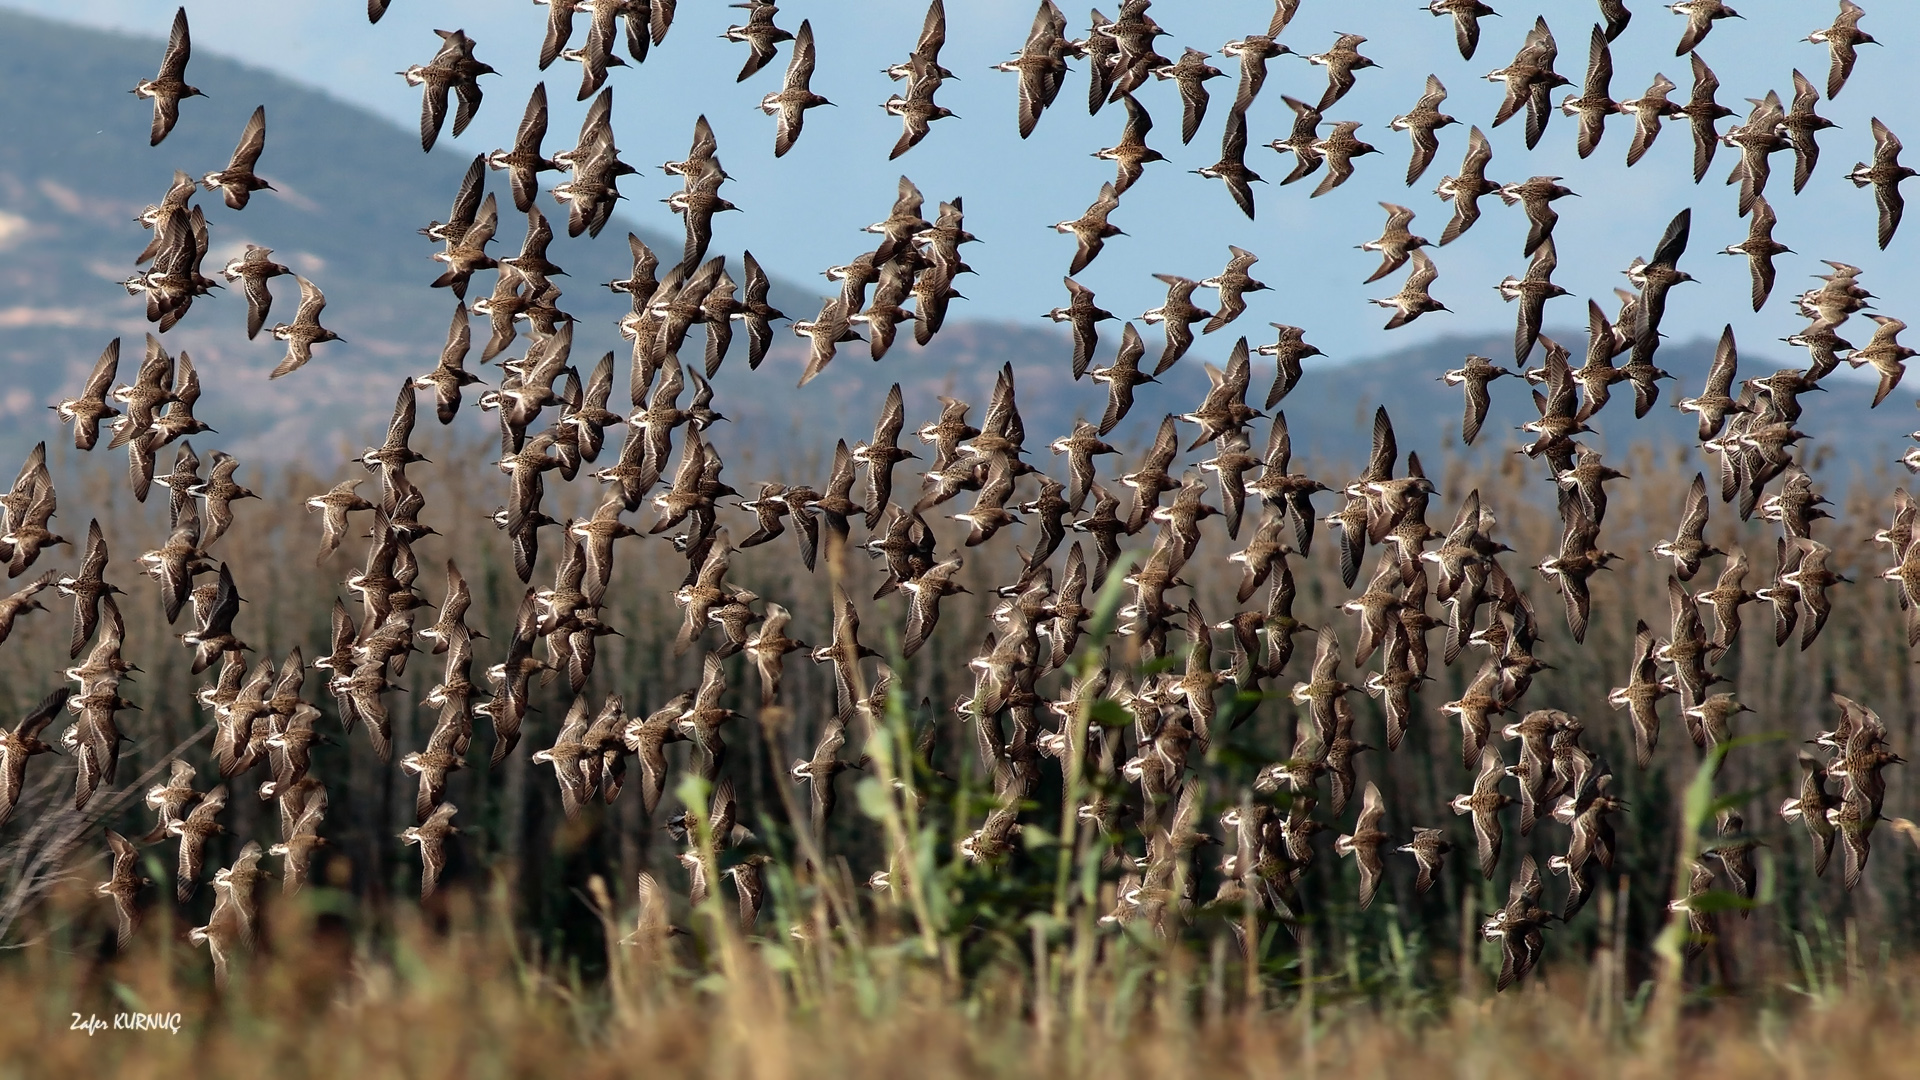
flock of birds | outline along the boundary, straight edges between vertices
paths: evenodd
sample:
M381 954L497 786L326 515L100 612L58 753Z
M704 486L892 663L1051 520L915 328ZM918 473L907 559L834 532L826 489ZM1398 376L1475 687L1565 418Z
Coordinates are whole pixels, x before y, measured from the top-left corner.
M475 157L446 222L426 227L456 304L445 350L432 372L403 379L386 438L357 459L379 482L372 499L351 478L306 501L321 516L323 562L365 521L366 557L334 602L328 651L247 660L233 575L212 550L246 497L230 455L195 456L197 371L153 334L129 384L114 341L78 395L53 407L86 451L110 421L109 449L126 447L134 495L167 487L172 532L136 565L158 583L169 623L190 606L192 671L216 673L197 699L217 720L213 785L184 757L146 794L155 828L137 841L106 830L122 942L140 919L139 844L177 843L176 899L191 899L230 790L257 769L281 816L279 843L248 842L212 879L216 904L192 939L210 946L218 973L251 939L262 857L278 856L285 890L301 889L327 820L328 788L308 767L323 715L306 688L317 669L345 727L362 727L382 761L395 755L385 698L421 641L443 659L431 735L397 761L415 779L422 897L435 892L458 810L444 795L484 716L496 768L519 744L533 683L565 679L573 704L534 762L552 766L567 813L619 796L631 757L649 820L668 788L670 743L689 743L686 769L712 783L713 801L672 818L696 903L727 877L751 932L766 890L728 769L729 656L751 658L762 707L828 716L812 756L791 765L824 835L851 740L871 738L894 681L860 631L885 595L904 597L903 657L920 651L961 583L964 552L1021 528L1020 573L998 587L983 648L967 664L974 690L954 705L995 788L995 805L958 854L988 864L1007 857L1042 774L1078 761L1095 793L1076 813L1112 845L1114 921L1170 935L1196 906L1196 849L1219 844L1217 908L1295 923L1298 881L1359 789L1359 815L1331 848L1359 865L1359 905L1371 902L1390 857L1412 856L1425 892L1454 848L1445 829L1390 832L1381 791L1356 777L1355 692L1381 699L1389 752L1417 719L1436 629L1443 665L1479 653L1477 672L1438 714L1456 719L1470 789L1445 805L1471 820L1481 874L1498 874L1508 805L1525 836L1545 819L1566 830L1564 902L1551 910L1531 855L1482 932L1503 944L1502 988L1534 966L1549 922L1574 918L1615 856L1613 766L1581 743L1590 720L1529 702L1544 625L1508 562L1490 500L1469 492L1444 531L1428 523L1435 487L1380 409L1365 471L1333 486L1294 471L1283 402L1317 351L1297 326L1256 350L1242 337L1193 410L1168 417L1132 469L1097 467L1136 392L1246 310L1256 255L1236 246L1222 274L1200 281L1166 274L1167 301L1139 318L1165 331L1157 361L1131 321L1109 366L1091 367L1106 312L1074 278L1051 319L1072 325L1074 373L1107 386L1105 415L1045 444L1067 464L1065 484L1033 464L1009 365L975 427L968 402L947 398L912 431L931 452L916 493L895 497L909 408L896 384L867 440L837 443L825 486L764 482L744 498L723 480L712 382L740 322L757 369L779 320L760 264L743 252L744 294L709 244L727 174L704 116L677 174L686 247L670 269L631 235L632 275L609 286L630 296L630 413L610 409L616 356L605 352L582 380L537 198L548 171L570 235L602 231L626 173L610 124L620 16L633 63L663 45L676 11L671 0L553 0L539 65L578 61L589 109L575 148L546 156L546 86L536 88L512 148ZM1701 448L1719 458L1719 501L1780 524L1773 567L1749 589L1749 556L1709 542L1710 484L1696 474L1676 535L1653 550L1672 562L1666 635L1641 622L1615 708L1627 710L1638 767L1649 765L1670 696L1697 746L1725 744L1742 704L1713 687L1749 604L1772 612L1775 645L1818 637L1840 579L1814 529L1826 502L1795 457L1802 397L1843 361L1881 373L1880 404L1913 354L1883 314L1865 347L1839 337L1849 317L1872 306L1858 270L1840 262L1798 300L1812 365L1741 380L1730 326L1703 389L1677 405L1698 415ZM1520 307L1514 350L1539 413L1524 451L1557 481L1563 542L1533 568L1562 598L1571 639L1585 638L1592 576L1619 556L1601 547L1608 484L1625 478L1581 439L1624 381L1642 417L1658 400L1660 324L1690 238L1684 211L1633 266L1613 318L1592 300L1585 362L1540 332L1555 265L1556 176L1502 184L1486 178L1492 149L1476 126L1462 168L1438 189L1455 207L1440 247L1471 229L1485 194L1526 209L1530 270L1498 285ZM430 392L443 425L462 408L473 316L486 318L500 379L476 404L498 414L507 505L494 517L529 583L544 529L558 549L551 586L527 587L512 628L495 628L500 660L476 673L469 588L450 559L437 605L420 591L425 490L408 477L419 392ZM1623 3L1601 0L1585 84L1561 104L1590 154L1617 113L1634 117L1633 163L1673 117L1691 123L1698 181L1721 144L1737 150L1739 195L1758 311L1773 288L1769 159L1791 149L1797 191L1816 164L1819 91L1797 71L1791 108L1770 91L1732 128L1697 46L1731 9L1716 0L1679 0L1695 89L1683 106L1663 75L1637 100L1612 99L1609 44L1628 27ZM1153 78L1177 84L1187 141L1208 115L1209 54L1161 55L1150 0L1130 0L1075 40L1053 0L1044 0L1024 45L997 69L1017 75L1019 133L1031 133L1082 60L1092 109L1124 107L1114 178L1083 217L1055 226L1079 241L1069 273L1080 274L1119 231L1106 219L1156 153L1139 93ZM0 821L12 811L44 733L64 709L78 718L57 741L76 762L75 808L115 783L128 660L106 538L93 522L79 571L45 573L0 603L0 640L49 587L74 601L71 681L0 738ZM926 219L921 191L903 176L874 248L827 272L842 290L791 329L812 342L803 385L854 340L882 358L905 321L922 344L940 330L970 235L957 196ZM622 516L652 508L650 527L686 559L675 653L704 650L700 683L647 709L588 695L619 540L643 534ZM1871 707L1836 695L1837 718L1780 814L1804 825L1822 874L1837 838L1849 890L1861 880L1895 752ZM201 187L239 211L260 190L266 116L256 110L229 165L197 182L186 174L140 219L155 234L127 283L163 336L212 288ZM735 559L790 532L809 572L824 541L830 558L859 542L889 573L871 602L836 591L830 641L810 646L789 636L790 611L728 580ZM1300 706L1296 746L1207 832L1194 767L1219 735L1274 709L1262 695ZM1323 118L1371 64L1351 33L1306 60L1327 70L1326 90L1271 147L1295 158L1287 184L1327 167L1316 197L1340 185L1373 147ZM743 81L790 48L785 80L762 101L783 155L816 105L812 27L781 28L775 5L756 1L725 37L749 46ZM1270 26L1222 48L1240 67L1215 177L1252 218L1247 114L1300 0L1278 0ZM483 102L474 41L456 29L405 81L423 88L422 147L432 147L453 98L457 135ZM886 109L903 120L898 158L942 119L944 3L934 0ZM55 495L41 444L1 500L10 577L20 578L54 545ZM1677 906L1707 941L1717 907L1688 901L1725 884L1751 899L1757 877L1744 820L1727 810ZM1488 75L1508 90L1494 126L1525 111L1529 148L1549 124L1557 47L1541 18L1510 65ZM1406 208L1389 204L1377 280L1411 263L1390 327L1435 310L1435 268ZM1352 598L1308 625L1296 615L1292 560L1308 558L1320 525L1330 530ZM1920 561L1915 504L1903 489L1885 543L1913 644L1920 644ZM1117 574L1126 589L1117 631L1146 666L1075 663L1099 588ZM134 90L154 103L154 145L179 121L191 44L182 8L158 75ZM1901 222L1899 140L1876 120L1874 158L1848 175L1879 198L1882 248ZM1206 562L1241 567L1234 614L1168 599L1210 531ZM252 245L221 272L246 292L249 338L265 328L283 266ZM1412 134L1411 185L1436 157L1446 88L1431 77L1419 102L1389 126ZM275 378L295 372L327 341L321 289L296 276L302 295ZM1843 0L1835 23L1808 38L1831 49L1830 98L1842 91L1866 35L1859 6ZM584 467L607 491L591 518L557 521L541 510L549 473L571 484ZM1444 379L1465 389L1464 441L1474 442L1503 366L1474 355ZM789 702L781 671L795 651L832 668L834 702ZM517 256L489 255L500 212L487 173L503 170L528 231ZM1431 0L1471 58L1489 6L1476 0ZM1263 448L1248 395L1253 354L1276 361ZM638 935L667 934L666 888L642 872ZM1275 692L1301 634L1315 635L1304 676ZM1130 725L1080 724L1097 700L1117 704ZM705 328L704 362L686 366L678 355L693 325ZM964 545L943 555L938 515L966 525ZM466 303L472 275L492 270L492 291ZM894 888L902 863L874 872L873 888ZM614 464L590 467L625 424ZM177 444L171 473L154 474L166 444ZM591 19L584 45L573 46L575 14ZM1334 624L1355 617L1351 655ZM525 325L525 355L504 358Z

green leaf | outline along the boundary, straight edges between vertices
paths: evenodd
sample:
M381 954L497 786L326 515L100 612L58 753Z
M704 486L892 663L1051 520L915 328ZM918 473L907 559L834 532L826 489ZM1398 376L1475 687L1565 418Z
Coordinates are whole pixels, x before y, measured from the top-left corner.
M1779 877L1777 868L1771 855L1764 847L1755 853L1759 876L1756 901L1760 905L1768 905L1777 902L1779 887Z
M1094 701L1089 709L1089 717L1092 722L1102 727L1111 729L1131 727L1135 722L1135 717L1117 700L1106 696Z
M1744 898L1729 890L1713 889L1688 898L1687 903L1692 911L1704 914L1714 914L1730 911L1751 911L1759 906L1757 901Z
M675 788L675 794L685 807L706 808L711 794L711 786L705 779L697 774L689 772Z
M1089 626L1090 634L1089 647L1097 648L1097 643L1110 633L1115 617L1127 594L1127 586L1124 579L1139 556L1138 549L1124 551L1109 565L1108 574L1097 596Z
M131 1012L147 1012L143 998L131 987L119 981L115 980L108 983L115 998L125 1005Z
M1141 673L1147 675L1154 675L1180 667L1184 667L1184 658L1176 654L1169 654L1156 657L1139 666Z
M1711 821L1713 816L1713 780L1726 753L1731 746L1732 742L1713 746L1704 757L1693 778L1689 783L1683 799L1683 815L1686 828L1696 834Z
M1083 900L1090 904L1098 896L1101 874L1101 868L1099 854L1106 849L1107 845L1104 838L1096 836L1095 841L1087 848L1085 853L1079 861L1078 872L1078 889Z
M884 820L891 810L887 786L876 777L864 777L856 785L857 801L862 813L874 820Z
M1064 930L1070 925L1067 921L1055 918L1049 911L1034 911L1024 918L1023 922L1030 927L1039 927L1044 934L1051 935Z
M1732 809L1736 809L1748 803L1753 796L1753 792L1735 792L1713 798L1705 807L1706 823L1716 823L1721 812Z

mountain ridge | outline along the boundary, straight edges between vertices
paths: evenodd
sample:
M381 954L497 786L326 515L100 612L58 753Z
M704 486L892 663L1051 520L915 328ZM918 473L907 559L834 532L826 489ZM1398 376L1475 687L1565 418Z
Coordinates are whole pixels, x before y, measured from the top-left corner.
M163 192L177 164L195 175L223 165L252 106L266 104L269 136L260 171L276 185L237 214L202 193L213 239L210 267L255 241L328 292L327 323L347 340L319 347L315 361L287 380L265 381L281 347L243 338L244 302L232 292L205 298L165 343L192 354L208 385L204 413L232 451L257 464L307 457L383 431L397 380L429 369L441 346L452 297L426 285L438 271L416 229L445 212L468 159L450 151L421 155L415 134L314 89L215 55L195 58L196 79L216 97L191 101L173 135L155 151L144 145L148 114L122 92L156 59L159 42L0 10L0 65L16 108L0 119L0 361L12 375L0 415L16 421L0 452L16 457L40 437L56 438L43 407L76 387L108 338L118 335L133 356L146 330L139 302L115 286L148 236L130 221ZM1030 429L1064 432L1076 416L1098 417L1105 389L1069 378L1070 338L1036 316L1032 324L967 320L963 301L929 348L903 341L876 367L858 342L843 346L833 367L797 397L790 391L808 347L782 324L764 370L750 373L737 353L716 378L717 403L754 441L824 453L822 429L862 436L890 383L903 383L913 424L943 392L981 402L1002 363L1014 364ZM1384 356L1342 361L1309 359L1307 376L1284 404L1300 455L1343 466L1364 458L1372 408L1385 405L1400 430L1402 447L1433 455L1457 452L1460 394L1435 380L1468 352L1511 355L1509 334L1489 329L1424 340ZM570 270L561 304L580 321L575 363L584 369L605 349L626 353L614 330L627 299L593 284L627 275L627 254L618 220L597 242L556 237L552 255ZM1831 435L1833 417L1848 415L1847 438L1822 440L1823 453L1846 472L1869 473L1896 457L1911 421L1900 407L1913 396L1904 390L1870 413L1871 382L1840 375L1830 379L1831 401L1809 401L1808 431ZM1691 444L1693 421L1668 406L1703 383L1712 341L1667 343L1657 361L1676 374L1651 417L1632 425L1629 402L1616 402L1602 418L1597 444ZM1117 443L1143 446L1161 415L1186 411L1206 390L1202 360L1222 361L1238 330L1259 345L1267 333L1255 314L1198 344L1160 383L1142 387ZM1534 416L1518 380L1501 380L1482 446L1516 444L1509 430ZM773 300L793 318L810 318L821 290L779 279ZM1785 366L1786 350L1755 342L1742 369L1747 376ZM491 421L464 409L460 431L490 438ZM509 202L499 248L517 246L520 228ZM636 229L670 261L679 238ZM275 318L289 317L297 293L277 282ZM1252 399L1263 400L1272 365L1256 361ZM1119 326L1102 325L1102 353L1110 355ZM1284 288L1285 261L1266 275Z

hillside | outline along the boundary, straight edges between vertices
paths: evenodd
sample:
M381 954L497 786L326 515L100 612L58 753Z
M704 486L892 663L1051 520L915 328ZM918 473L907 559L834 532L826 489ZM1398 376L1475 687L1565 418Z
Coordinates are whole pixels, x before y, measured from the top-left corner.
M191 351L208 387L203 413L219 427L222 444L258 464L359 444L382 429L398 378L430 367L451 310L451 295L427 287L438 268L417 228L444 215L467 159L452 151L421 155L413 133L308 87L209 54L194 57L194 79L211 97L190 102L177 129L159 149L146 147L147 107L125 93L155 62L161 44L0 11L0 70L13 105L0 119L0 359L12 378L0 415L18 422L0 442L0 457L14 457L53 429L43 407L77 384L107 338L120 334L134 349L146 330L139 302L116 285L149 235L132 220L163 193L175 167L197 175L223 165L253 105L266 105L269 138L259 171L276 185L238 214L202 194L212 236L211 268L254 241L328 292L327 324L345 337L295 377L270 384L264 376L281 354L275 342L243 338L244 302L236 295L215 293L167 336L171 348ZM807 344L777 326L775 353L759 373L734 359L720 375L720 402L736 426L725 438L775 451L798 441L810 455L831 451L822 426L858 438L891 381L905 383L914 424L935 393L982 394L1003 361L1015 364L1030 431L1052 431L1103 408L1103 388L1067 380L1067 336L1047 323L969 322L961 300L943 334L926 350L902 343L878 366L851 344L827 375L797 394L791 391ZM1461 400L1435 378L1470 350L1501 357L1508 334L1502 329L1426 341L1385 357L1310 360L1308 378L1284 406L1303 456L1344 463L1363 456L1372 406L1384 403L1397 421L1403 446L1437 458L1457 427ZM580 320L576 359L627 348L614 329L625 300L596 284L626 274L623 219L596 241L557 239L551 254L570 271L562 304ZM1830 397L1809 403L1808 431L1838 435L1822 417L1848 416L1848 438L1824 444L1847 475L1895 458L1912 421L1905 392L1869 414L1871 383L1835 378ZM1185 411L1205 389L1202 359L1222 360L1235 330L1264 341L1262 295L1238 326L1206 340L1158 386L1143 387L1121 441L1143 442L1162 413ZM1692 421L1667 407L1679 393L1668 388L1656 413L1634 426L1621 403L1606 413L1602 434L1685 445ZM1533 415L1521 384L1498 382L1485 444L1514 444L1512 428ZM1712 344L1680 342L1659 355L1682 387L1699 387ZM824 281L778 281L774 301L797 319L814 313ZM1762 373L1797 359L1784 345L1750 342L1743 372ZM665 179L651 167L630 181L636 200L657 197ZM508 207L497 248L516 248L522 227ZM290 317L295 293L280 281L275 319ZM484 417L466 415L460 428L477 439L490 434ZM661 251L678 250L678 236L641 231ZM823 262L853 256L861 240L851 237ZM1262 397L1271 369L1256 370L1254 397ZM1104 352L1118 338L1117 324L1105 324ZM1285 266L1275 259L1267 279L1284 282ZM1036 299L1035 315L1057 301Z
M133 219L164 194L176 167L196 176L224 166L253 107L267 108L267 142L259 173L276 186L236 213L203 192L197 198L209 218L211 272L250 242L272 247L276 258L321 285L329 300L324 322L343 336L295 379L265 383L282 349L267 337L244 339L245 300L228 292L206 297L166 340L192 353L207 384L206 414L240 452L279 457L385 425L357 417L360 407L389 409L398 376L430 368L453 307L450 293L427 287L440 268L428 259L435 246L415 230L444 217L469 159L447 149L423 156L415 134L320 92L208 53L193 56L193 79L209 96L189 102L177 127L159 148L146 146L150 109L125 91L154 68L163 44L0 11L0 79L11 105L0 118L0 358L14 376L0 413L18 421L78 382L107 339L118 334L135 346L147 330L140 302L118 286L149 236ZM617 220L597 242L558 238L551 252L571 272L563 305L594 331L581 337L582 350L623 345L610 331L626 300L596 284L626 275L625 221ZM508 200L496 249L516 249L523 229ZM285 280L275 282L274 321L290 318L299 293ZM804 308L813 294L781 281L774 300ZM678 251L680 236L639 230L661 251ZM37 423L7 438L30 446ZM488 187L505 193L504 179L496 173ZM565 208L542 199L549 215ZM555 145L573 134L554 130Z

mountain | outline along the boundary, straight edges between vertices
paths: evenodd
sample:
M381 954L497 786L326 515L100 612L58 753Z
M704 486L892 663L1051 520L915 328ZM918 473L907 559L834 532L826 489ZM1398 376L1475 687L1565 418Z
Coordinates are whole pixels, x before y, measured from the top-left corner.
M268 136L259 171L276 185L238 213L202 193L211 235L209 269L256 242L327 291L326 323L346 340L321 346L313 363L284 380L266 381L283 347L244 338L245 302L232 292L201 299L166 344L191 353L207 387L199 413L218 428L218 444L257 464L334 453L378 438L400 380L433 366L455 301L427 285L440 270L418 228L444 216L468 160L453 152L420 153L416 134L318 91L210 54L193 58L192 79L212 96L185 102L180 123L158 149L146 146L150 109L125 91L156 66L163 44L0 11L0 62L11 107L0 115L0 362L10 379L0 414L13 422L0 440L0 460L16 460L35 439L60 437L44 406L76 388L107 339L120 335L131 359L148 329L140 303L117 286L148 237L134 218L163 194L176 167L196 176L224 165L253 106L266 105ZM823 377L796 391L807 343L776 326L776 348L760 372L747 371L740 347L716 380L716 406L734 422L722 445L824 458L836 437L863 438L890 383L904 385L912 427L930 419L938 394L980 402L1003 363L1015 368L1031 446L1104 408L1104 387L1068 376L1069 338L1052 324L968 322L963 299L929 348L912 346L909 325L882 364L868 362L866 345L849 342ZM1343 468L1364 458L1374 406L1388 408L1402 445L1437 463L1457 446L1461 394L1436 380L1468 352L1510 356L1503 330L1430 339L1381 358L1309 360L1304 381L1284 403L1299 458ZM1869 412L1872 382L1836 375L1826 395L1810 395L1804 428L1817 436L1828 477L1870 475L1899 454L1913 420L1906 391ZM557 237L550 255L570 271L560 305L578 318L575 361L585 367L605 349L628 355L615 327L627 299L596 284L627 275L619 218L599 239ZM1602 414L1598 441L1618 455L1629 440L1682 448L1693 442L1692 419L1669 406L1703 384L1712 342L1669 342L1657 361L1676 375L1650 416L1634 423L1628 394ZM1202 361L1222 362L1237 332L1263 342L1268 331L1252 317L1204 340L1157 385L1143 386L1117 444L1142 446L1163 414L1189 410L1206 390ZM1519 445L1513 428L1534 416L1522 382L1498 381L1481 453ZM824 282L776 281L773 301L796 319L816 312ZM1748 341L1743 375L1767 373L1796 359L1783 345ZM456 423L473 440L491 437L490 418L469 407ZM516 249L523 229L508 201L496 252ZM298 293L285 279L275 282L274 320L290 318ZM1256 362L1252 398L1263 401L1272 366ZM680 237L642 233L671 262ZM853 239L821 261L843 262L859 250ZM1280 287L1291 269L1277 258L1267 277ZM1118 340L1118 323L1103 324L1103 354ZM477 366L477 349L468 362L491 383L496 369ZM1034 315L1065 297L1036 298ZM483 294L492 277L481 275L469 297ZM489 189L505 195L503 178L491 175ZM1585 333L1567 330L1561 339L1577 345ZM549 150L572 136L555 130ZM697 335L683 355L699 356Z
M1308 358L1300 384L1275 408L1286 415L1296 458L1312 473L1339 476L1363 463L1369 451L1373 412L1383 406L1393 420L1400 452L1417 451L1433 476L1447 460L1473 454L1483 460L1517 450L1532 438L1516 428L1538 417L1528 386L1516 377L1498 379L1490 387L1492 406L1476 445L1469 450L1458 441L1464 405L1462 389L1446 387L1439 376L1475 352L1513 370L1511 332L1449 335L1382 356L1348 361ZM1914 395L1902 386L1877 409L1869 408L1877 382L1843 368L1822 382L1824 392L1802 396L1803 416L1797 426L1812 436L1802 460L1826 482L1844 485L1893 469L1915 425ZM1666 342L1656 355L1656 363L1675 377L1661 383L1660 399L1644 418L1634 419L1631 388L1622 383L1592 425L1596 433L1583 439L1618 459L1635 446L1662 455L1691 450L1695 467L1711 473L1716 461L1699 450L1696 418L1673 407L1680 398L1701 393L1716 350L1715 340ZM1203 368L1189 358L1162 377L1161 384L1141 387L1117 445L1143 446L1162 415L1190 410L1208 389ZM1804 354L1769 341L1742 351L1739 378L1757 377L1805 363ZM1031 430L1056 431L1074 417L1049 385L1041 395L1022 394L1023 415ZM1264 402L1274 368L1256 358L1248 398L1256 407ZM1096 387L1078 390L1079 413L1096 417L1105 399ZM1548 328L1548 335L1583 350L1585 330ZM1209 351L1214 363L1223 363L1227 346L1204 341L1194 352ZM1263 449L1267 427L1257 422L1255 451ZM1845 332L1864 341L1868 327L1849 324ZM1063 343L1055 345L1055 368L1066 364ZM1149 361L1158 343L1149 339Z
M1394 420L1400 449L1435 455L1464 453L1458 437L1464 407L1462 389L1445 387L1438 377L1474 352L1514 371L1510 331L1480 335L1451 336L1364 361L1319 365L1310 357L1302 384L1282 403L1296 447L1307 446L1338 461L1362 461L1375 404L1385 407ZM1810 465L1833 481L1847 481L1892 464L1909 444L1906 434L1915 427L1912 392L1896 391L1877 409L1869 409L1877 382L1844 368L1822 382L1823 391L1802 396L1803 416L1797 426L1812 435ZM1697 420L1674 407L1679 399L1702 393L1718 342L1700 339L1663 344L1654 361L1675 377L1661 382L1659 400L1643 419L1633 418L1634 398L1627 384L1617 385L1606 408L1590 422L1596 433L1583 439L1617 457L1636 444L1659 453L1698 446ZM1492 406L1475 451L1517 449L1532 437L1514 429L1538 417L1527 384L1511 376L1491 383ZM1784 368L1805 368L1805 353L1774 342L1751 342L1740 350L1739 378L1762 377ZM1585 329L1549 328L1548 335L1573 348L1578 360L1586 342ZM1842 332L1864 343L1870 326L1850 323ZM1251 398L1265 394L1257 369ZM1704 467L1712 460L1696 451L1696 463ZM1540 353L1536 349L1529 366L1538 366Z
M144 206L160 201L178 168L195 177L224 166L253 107L265 105L268 137L259 170L278 190L259 192L240 213L205 192L196 197L210 224L209 273L251 242L274 248L275 258L316 282L328 296L324 322L346 341L318 347L315 361L294 376L268 384L264 378L284 349L268 336L245 340L245 300L230 291L203 298L166 340L172 350L188 349L208 386L202 412L240 452L279 458L382 427L400 377L432 367L455 302L450 292L427 287L441 267L428 259L436 245L416 233L431 220L443 219L470 159L449 151L421 154L416 134L321 92L211 54L195 54L190 75L209 96L186 101L179 124L158 148L146 145L151 106L126 92L155 68L165 45L160 40L118 35L0 10L0 67L11 106L0 115L0 360L12 377L0 413L17 421L75 388L109 338L122 336L125 357L138 357L146 324L141 301L117 286L150 236L135 220ZM581 344L625 348L612 331L627 299L594 284L627 276L626 224L617 218L598 240L557 238L551 254L570 271L563 305L594 331ZM505 206L495 253L511 254L523 233L500 173L488 179ZM777 281L773 301L799 310L814 302L819 291ZM290 320L299 295L291 281L279 279L271 321ZM680 236L642 234L670 263L680 248ZM564 207L543 197L542 210L564 223ZM38 423L10 439L30 446ZM492 275L483 275L468 296L484 295ZM554 131L551 150L573 133Z

